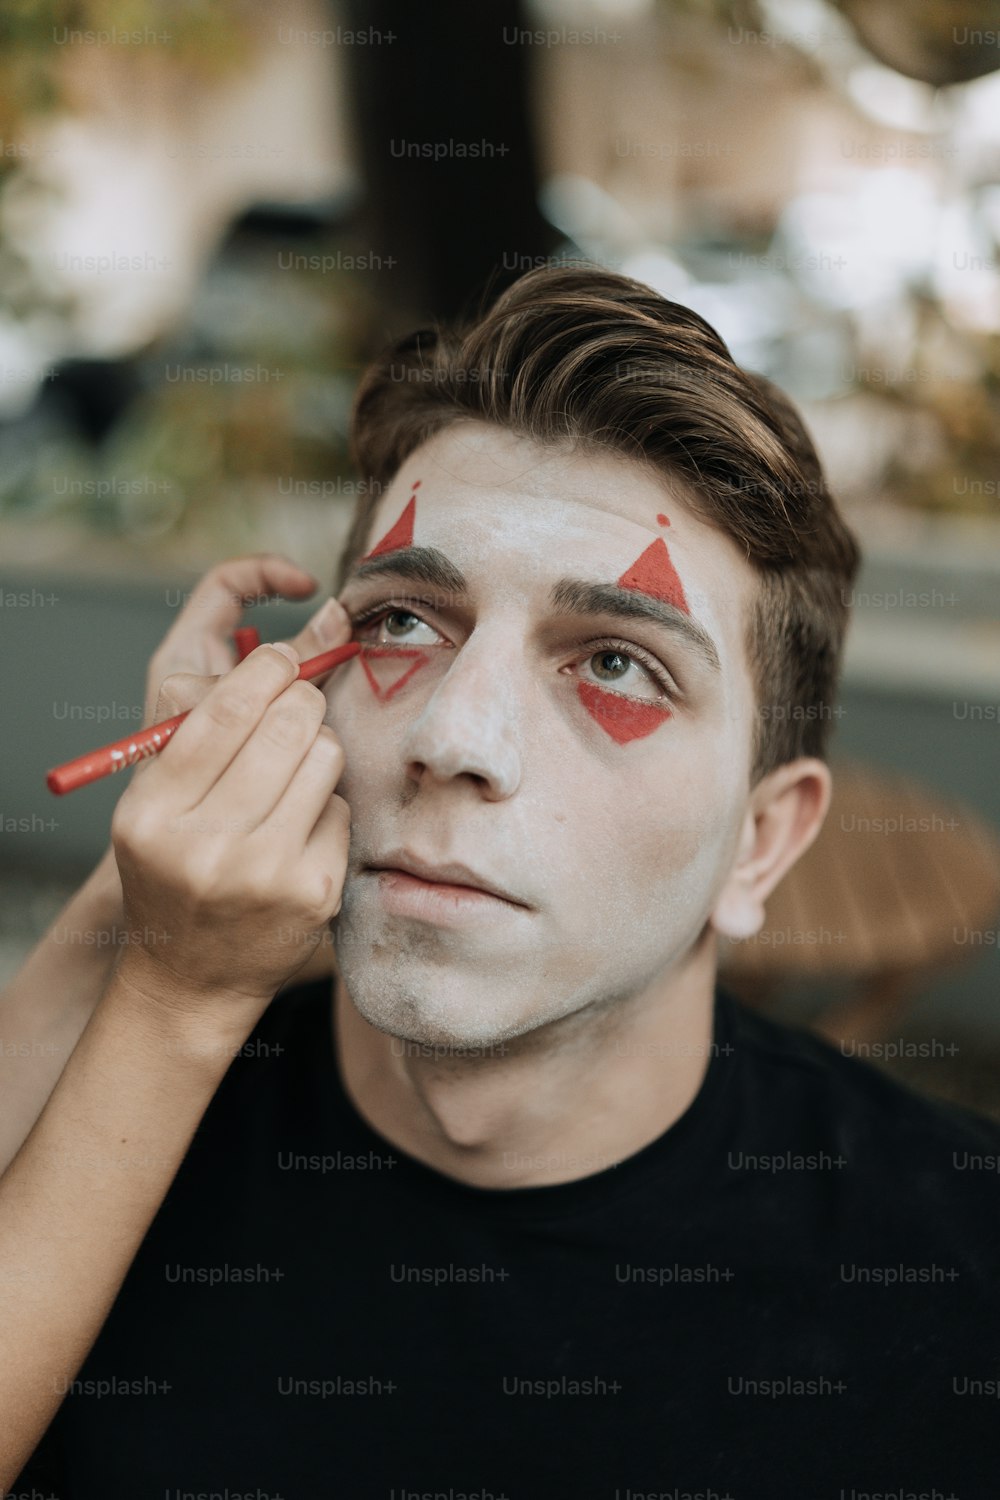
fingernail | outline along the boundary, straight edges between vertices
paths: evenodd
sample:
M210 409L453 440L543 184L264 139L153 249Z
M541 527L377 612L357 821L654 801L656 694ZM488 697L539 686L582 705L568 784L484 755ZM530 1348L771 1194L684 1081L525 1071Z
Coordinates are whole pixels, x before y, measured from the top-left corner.
M312 623L315 633L323 644L333 645L342 633L343 618L342 607L336 599L331 597L315 615Z
M268 645L274 650L279 652L295 664L299 665L299 658L294 648L287 643L283 642L269 642Z

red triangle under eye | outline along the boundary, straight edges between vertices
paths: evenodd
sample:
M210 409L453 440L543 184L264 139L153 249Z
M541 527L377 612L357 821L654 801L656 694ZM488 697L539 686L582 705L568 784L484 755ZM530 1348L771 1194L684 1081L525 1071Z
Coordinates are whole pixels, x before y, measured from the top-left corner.
M670 710L659 705L639 700L631 701L602 689L593 683L582 681L578 683L578 695L583 705L599 725L620 745L653 733L671 714Z
M674 605L686 613L690 612L681 581L674 567L665 540L658 538L649 545L632 565L618 580L620 586L640 591Z
M413 647L372 646L364 646L358 658L376 698L382 702L388 701L428 660L426 653L419 648ZM394 677L391 662L413 659L411 664L405 672ZM375 672L369 664L370 660L377 663Z

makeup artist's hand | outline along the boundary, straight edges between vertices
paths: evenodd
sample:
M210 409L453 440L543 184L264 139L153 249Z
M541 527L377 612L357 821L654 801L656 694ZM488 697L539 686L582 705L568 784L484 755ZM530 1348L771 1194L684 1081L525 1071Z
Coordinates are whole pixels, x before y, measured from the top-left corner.
M142 728L193 708L209 691L219 675L227 673L236 663L236 653L231 636L241 623L246 604L266 597L305 598L318 587L315 577L279 553L261 553L227 559L208 570L193 588L191 594L150 660L147 668ZM321 620L329 601L325 601L290 643L302 661L350 640L350 624L341 606L335 600ZM122 922L122 891L114 850L110 843L91 879L106 908L116 913L116 926ZM333 972L328 949L320 946L309 973ZM130 780L139 777L152 762L140 761L132 770Z
M335 732L323 723L327 701L316 683L296 679L298 656L263 644L210 687L158 757L150 759L119 799L112 821L112 842L122 881L126 927L150 939L130 943L119 959L119 973L154 1002L214 1021L247 1036L281 984L301 967L340 907L348 856L350 809L334 790L344 768L344 753Z
M143 728L190 707L196 699L161 712L157 699L164 681L170 674L181 673L207 678L227 673L236 663L236 652L231 638L249 604L265 598L303 599L317 590L317 578L278 553L263 553L228 559L211 568L195 585L186 603L150 660L147 672ZM290 643L303 661L350 638L340 631L345 612L335 602L330 623L325 632L318 621L323 605Z

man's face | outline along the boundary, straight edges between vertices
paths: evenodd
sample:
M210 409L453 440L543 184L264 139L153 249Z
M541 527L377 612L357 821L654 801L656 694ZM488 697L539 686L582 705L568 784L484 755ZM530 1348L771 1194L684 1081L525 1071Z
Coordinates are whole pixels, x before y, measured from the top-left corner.
M436 1046L485 1048L584 1009L663 992L689 959L731 867L747 802L754 696L742 640L755 575L732 540L696 518L677 487L623 457L535 443L492 425L464 422L442 431L410 456L376 507L367 543L369 577L350 576L339 597L353 618L381 604L382 619L356 625L353 637L370 648L327 680L328 720L345 746L346 768L337 789L352 811L350 858L341 911L332 923L340 975L357 1009L373 1026L402 1038ZM482 898L444 915L417 914L371 866L389 863L392 851L405 851L433 865L459 861L524 904ZM580 589L552 592L563 578L601 586L625 602L666 612L668 623L570 608L589 601ZM465 597L404 571L412 549L434 549L438 566L465 576Z

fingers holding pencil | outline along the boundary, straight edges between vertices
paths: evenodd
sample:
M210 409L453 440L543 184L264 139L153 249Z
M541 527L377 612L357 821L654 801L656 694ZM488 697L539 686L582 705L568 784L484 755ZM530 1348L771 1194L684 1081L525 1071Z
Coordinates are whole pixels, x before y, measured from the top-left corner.
M338 600L330 598L317 610L299 633L288 642L300 660L308 660L350 640L352 630L350 618ZM173 671L160 682L155 705L151 713L147 712L147 724L154 725L195 707L207 694L224 673L209 676L183 671ZM237 665L261 644L258 631L253 627L238 627L232 632ZM147 762L137 762L137 775Z
M48 788L58 796L130 765L142 769L169 741L184 717L211 692L217 682L260 645L257 629L239 625L244 607L267 596L308 594L316 588L316 579L280 554L259 554L220 563L202 578L148 664L143 728L137 735L106 745L52 769L47 775ZM319 659L351 642L352 621L339 601L332 596L321 604L300 632L289 642L307 679L323 675L338 662L325 666Z
M193 1001L256 1017L278 988L305 963L319 936L339 910L347 864L351 809L334 791L344 767L344 753L333 730L323 723L325 698L301 673L309 668L317 680L333 667L329 658L359 651L353 642L308 663L299 663L290 647L262 645L215 683L178 728L170 751L127 787L112 818L112 840L122 879L125 922L141 931L152 931L149 919L155 911L163 939L132 948L121 960L138 990L155 993L163 1004L189 1007Z
M255 629L239 625L246 606L265 597L303 598L316 589L316 580L309 573L278 554L261 554L222 562L203 577L151 659L147 673L144 727L157 722L164 716L156 711L157 692L168 675L175 673L194 675L206 680L224 674L261 642ZM288 641L304 661L351 638L351 622L340 602L330 597L319 606L300 632Z
M345 609L336 598L330 597L316 610L299 633L287 641L300 661L307 661L349 641L352 633L352 623ZM194 708L233 664L230 660L218 674L208 675L173 669L160 683L153 711L147 713L146 724L155 725L177 714ZM237 665L261 645L258 631L253 627L234 628L232 635ZM203 637L195 648L204 651L212 650L212 643ZM157 655L166 655L171 637L167 635ZM183 649L183 637L175 634L173 650ZM185 609L185 615L191 610L196 600L194 596ZM236 575L231 572L222 575L232 581ZM211 591L205 597L216 597ZM244 581L251 575L242 574Z
M261 645L228 673L211 679L188 678L188 685L197 692L197 683L207 681L211 684L174 733L169 764L157 758L148 765L149 796L155 796L158 781L170 786L176 798L190 806L200 801L228 768L274 700L288 690L316 696L318 690L307 683L297 684L298 660L289 646ZM176 689L172 677L165 680L171 693Z
M155 705L161 683L170 673L181 672L203 677L216 677L230 670L240 658L233 641L246 609L256 602L277 597L301 600L317 590L319 580L280 553L263 553L227 559L209 570L194 586L187 601L150 660L146 680L144 727L156 722ZM298 643L314 624L315 616L292 643L303 660L325 648L320 643L315 650L302 650Z
M46 777L47 786L55 795L61 795L157 755L170 741L193 709L181 713L147 727L136 734L97 748L50 770ZM325 677L336 667L361 652L361 644L349 641L300 664L295 658L296 676L308 682ZM206 679L214 685L212 691L223 678ZM257 657L256 650L240 666ZM266 646L258 649L268 651L274 649ZM294 657L291 647L287 647L288 652Z

